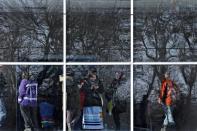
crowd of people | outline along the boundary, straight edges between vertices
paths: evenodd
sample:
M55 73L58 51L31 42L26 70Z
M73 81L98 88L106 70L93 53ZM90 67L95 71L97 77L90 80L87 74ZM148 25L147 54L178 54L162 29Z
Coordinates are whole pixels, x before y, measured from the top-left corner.
M106 87L103 86L103 81L101 81L98 75L97 69L94 67L90 67L87 73L84 77L79 80L74 79L75 73L72 68L67 68L66 73L66 127L68 131L77 130L84 130L88 129L93 130L101 130L108 127L105 127L105 120L104 111L106 111L109 116L113 116L114 123L116 127L115 126L115 130L121 130L120 114L124 112L126 112L127 106L127 105L126 101L118 99L115 94L116 94L117 89L126 81L125 76L123 72L119 71L115 72L115 76L111 83ZM106 107L106 109L103 108Z
M46 82L46 80L51 78L45 78L40 85L38 83L34 76L35 75L30 74L26 72L23 72L22 76L22 80L20 80L20 84L18 90L18 102L20 109L20 113L24 122L24 131L34 131L45 130L47 131L54 130L57 125L56 115L57 117L58 111L57 113L58 108L62 109L62 107L55 107L57 106L53 100L54 100L53 96L52 96L46 92L47 91L49 86L53 86L49 84L51 81ZM41 92L41 88L43 91L43 88L47 88L45 92L43 95ZM63 98L60 95L61 99Z

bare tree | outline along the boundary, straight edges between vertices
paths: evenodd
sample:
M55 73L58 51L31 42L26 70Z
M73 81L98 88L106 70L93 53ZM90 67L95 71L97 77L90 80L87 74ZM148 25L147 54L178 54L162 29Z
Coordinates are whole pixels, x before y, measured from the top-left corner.
M137 12L135 18L135 44L134 48L136 60L138 61L142 61L140 57L144 57L147 58L142 60L144 61L195 61L196 51L196 44L195 46L196 40L196 11L192 12L191 10L177 12L173 13L168 10L161 8L162 9L151 11L153 10L150 10L146 12Z
M11 47L11 52L13 53L12 57L17 54L22 55L37 55L38 59L47 60L51 59L54 61L61 60L63 55L63 16L60 5L61 6L60 2L56 2L60 4L56 6L46 0L29 1L27 0L21 0L13 2L7 1L3 2L5 9L5 13L2 20L3 24L1 24L12 37L8 37L12 40L8 40L4 43L13 43ZM16 50L17 48L22 50ZM43 53L43 59L41 57ZM52 54L54 56L49 56Z
M129 40L124 40L126 36L125 34L128 33L128 38L129 36L129 26L127 29L123 29L126 27L123 27L127 20L129 24L129 9L120 9L116 6L113 7L115 8L99 9L101 8L87 9L84 10L80 8L71 8L73 7L68 8L67 23L67 54L72 55L93 55L97 57L100 62L100 60L107 61L111 60L116 61L120 59L123 59L123 61L128 60L130 56L129 49L130 49L130 45ZM116 58L118 53L120 58ZM123 38L120 38L121 34Z

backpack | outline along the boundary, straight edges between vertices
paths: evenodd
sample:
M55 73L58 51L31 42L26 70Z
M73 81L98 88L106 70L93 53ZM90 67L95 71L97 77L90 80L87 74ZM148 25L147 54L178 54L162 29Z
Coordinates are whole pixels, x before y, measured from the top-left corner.
M55 123L54 116L55 110L55 106L47 102L41 102L39 105L41 120L42 128L50 128L54 127Z
M37 93L38 84L36 83L30 83L26 85L26 96L23 98L28 100L30 104L35 104L37 102L37 98L38 92Z
M103 111L101 106L90 106L88 107L84 107L83 109L82 124L82 128L86 130L86 129L89 130L100 130L104 129L104 124Z

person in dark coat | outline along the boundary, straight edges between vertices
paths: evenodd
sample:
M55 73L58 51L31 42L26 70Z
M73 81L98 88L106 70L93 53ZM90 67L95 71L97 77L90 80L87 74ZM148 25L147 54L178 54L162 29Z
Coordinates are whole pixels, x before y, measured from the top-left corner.
M66 94L67 92L66 98L67 96L66 101L66 123L67 121L66 126L68 131L72 131L70 130L74 129L75 125L77 122L80 116L80 102L79 95L80 97L79 90L79 89L75 81L74 80L73 75L74 77L74 73L71 68L67 69L66 76Z
M84 84L83 88L85 95L86 93L85 99L84 106L102 106L102 102L101 95L104 91L104 88L102 83L99 79L97 75L97 72L95 68L91 69L90 69L89 73L88 78Z
M85 129L92 129L90 130L97 129L102 129L104 128L103 119L103 110L102 112L103 105L103 101L102 94L104 90L102 82L100 80L97 75L96 69L94 68L95 69L90 69L88 75L86 80L85 78L84 84L82 88L85 95L85 99L83 107L83 115L82 128Z
M115 77L112 81L110 86L107 90L105 94L105 96L108 102L107 106L108 108L107 110L109 113L110 116L112 112L114 122L116 126L116 130L120 130L120 113L122 113L126 111L126 102L124 101L120 101L115 95L116 92L119 87L120 86L125 82L124 75L122 72L117 72L115 73Z

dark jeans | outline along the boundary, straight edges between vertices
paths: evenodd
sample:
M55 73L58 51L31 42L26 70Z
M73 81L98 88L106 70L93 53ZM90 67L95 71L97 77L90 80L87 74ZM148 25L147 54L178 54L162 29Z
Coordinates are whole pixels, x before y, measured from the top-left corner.
M112 112L114 121L116 126L116 130L120 130L120 115L121 111L120 113L117 108L115 107L117 106L113 107Z
M82 130L82 124L83 114L83 110L81 110L80 118L79 119L74 126L74 130Z
M20 109L22 117L23 117L24 123L25 128L31 128L33 130L38 130L38 124L37 111L37 107L23 106L20 105Z

